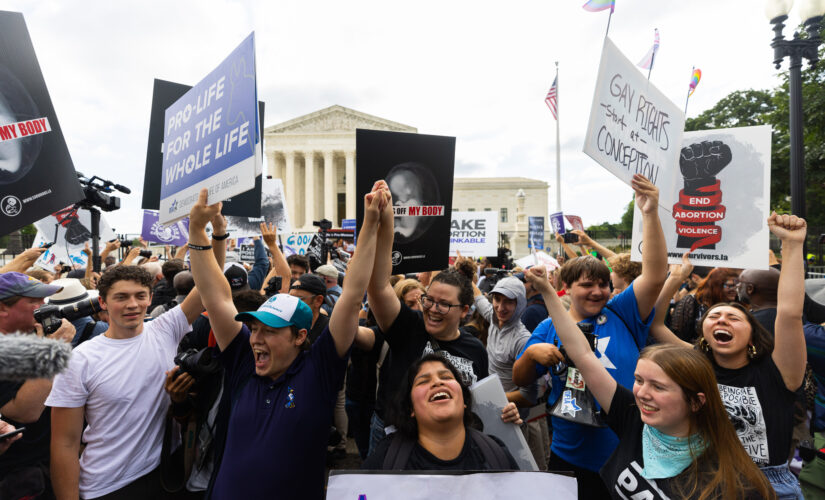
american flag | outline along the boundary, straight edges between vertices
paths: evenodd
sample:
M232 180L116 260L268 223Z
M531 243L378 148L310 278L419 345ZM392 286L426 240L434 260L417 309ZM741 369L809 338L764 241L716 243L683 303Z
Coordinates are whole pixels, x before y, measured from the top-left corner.
M553 83L546 96L545 101L552 114L554 119L558 120L557 111L557 76Z

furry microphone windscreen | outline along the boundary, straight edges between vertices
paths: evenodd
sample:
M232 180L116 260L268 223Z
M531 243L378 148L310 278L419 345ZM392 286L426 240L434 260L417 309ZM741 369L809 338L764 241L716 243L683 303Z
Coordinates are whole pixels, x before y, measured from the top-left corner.
M0 334L0 381L19 381L36 378L51 378L65 369L68 365L72 347L68 342L38 337L36 335Z

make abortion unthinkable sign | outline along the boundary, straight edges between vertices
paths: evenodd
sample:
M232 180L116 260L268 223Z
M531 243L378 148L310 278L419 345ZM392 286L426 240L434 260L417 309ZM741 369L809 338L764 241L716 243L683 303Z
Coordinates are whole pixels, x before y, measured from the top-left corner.
M159 216L162 223L168 223L186 216L196 201L201 188L209 189L208 203L212 204L253 189L255 183L256 155L260 155L258 128L258 115L254 31L214 70L165 111L163 165Z
M583 151L624 182L629 185L634 174L642 174L660 189L660 205L664 207L671 206L676 200L672 197L670 188L676 184L676 177L680 175L678 165L685 119L682 111L660 91L652 85L627 57L616 47L610 39L606 38L604 44Z

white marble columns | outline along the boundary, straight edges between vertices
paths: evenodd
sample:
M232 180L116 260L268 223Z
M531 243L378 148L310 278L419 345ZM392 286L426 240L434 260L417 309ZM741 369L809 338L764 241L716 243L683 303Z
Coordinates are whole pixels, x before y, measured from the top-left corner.
M304 207L304 226L310 226L316 218L315 209L315 199L316 187L315 174L314 151L303 152L305 160L305 180L304 199L300 201Z
M346 196L346 218L356 218L356 192L355 155L355 151L350 150L345 152L346 166L345 174L346 178L345 190Z
M337 221L337 198L336 179L334 161L334 151L328 150L323 152L324 164L324 218L333 221L334 225Z

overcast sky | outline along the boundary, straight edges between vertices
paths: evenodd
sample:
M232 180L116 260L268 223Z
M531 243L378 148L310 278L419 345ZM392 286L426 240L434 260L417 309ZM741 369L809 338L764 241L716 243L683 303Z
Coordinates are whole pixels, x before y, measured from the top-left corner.
M132 188L132 195L124 195L122 210L104 215L118 232L138 232L153 77L195 85L252 31L256 33L259 98L266 102L266 127L336 104L416 127L421 133L457 136L456 177L521 176L548 181L551 212L555 206L555 123L543 100L554 76L554 61L559 61L562 181L562 207L565 213L582 215L585 225L618 220L633 192L582 152L608 11L592 14L580 8L585 0L558 0L505 2L452 0L407 2L369 1L286 1L236 2L217 0L119 2L10 0L2 8L23 13L76 169L88 175L98 175ZM651 46L654 27L660 30L661 42L651 81L682 108L693 64L703 71L703 78L690 102L688 117L695 116L735 89L770 88L779 84L770 46L773 35L760 0L618 0L609 35L630 60L639 61Z

